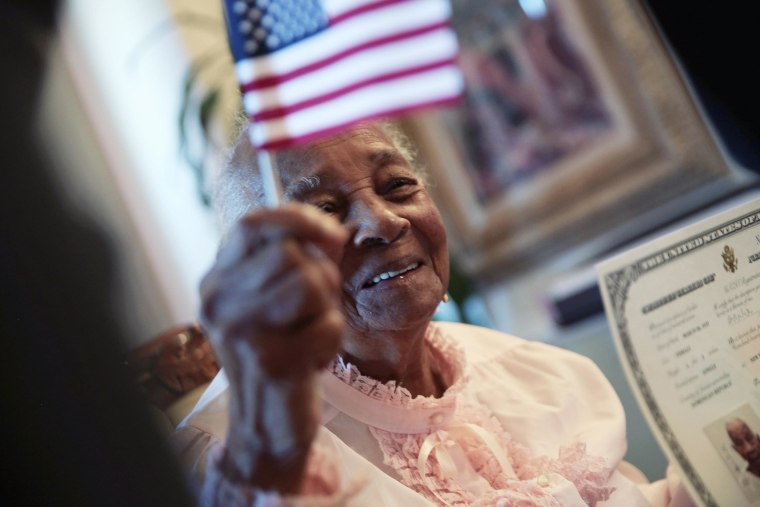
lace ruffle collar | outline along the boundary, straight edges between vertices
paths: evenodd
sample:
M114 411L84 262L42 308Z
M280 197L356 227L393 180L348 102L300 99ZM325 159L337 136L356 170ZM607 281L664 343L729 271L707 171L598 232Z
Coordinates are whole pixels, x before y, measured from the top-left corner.
M373 427L399 433L424 433L436 429L449 423L456 408L456 401L466 382L464 353L450 337L444 335L435 324L431 323L426 334L426 342L430 349L432 358L449 387L441 398L418 396L414 397L404 386L394 381L382 382L363 375L355 365L344 362L339 356L330 364L320 380L325 401L337 409L358 420Z

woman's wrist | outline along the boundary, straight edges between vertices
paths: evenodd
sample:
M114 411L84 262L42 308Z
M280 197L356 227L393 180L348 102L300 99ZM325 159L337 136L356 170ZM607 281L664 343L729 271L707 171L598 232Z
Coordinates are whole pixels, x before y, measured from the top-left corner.
M303 479L308 453L319 423L313 374L289 379L248 378L246 383L231 390L230 409L230 420L225 453L220 463L224 472L231 480L285 493L296 493Z
M230 482L237 483L267 491L276 491L282 494L298 494L301 490L306 471L309 449L297 450L287 455L279 455L275 456L265 452L244 455L238 450L234 451L227 447L220 461L220 469Z

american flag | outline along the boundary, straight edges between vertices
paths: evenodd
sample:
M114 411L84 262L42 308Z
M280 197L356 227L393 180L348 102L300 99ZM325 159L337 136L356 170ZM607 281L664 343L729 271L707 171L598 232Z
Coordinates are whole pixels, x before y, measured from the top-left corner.
M277 149L303 142L341 129L360 120L401 114L425 107L439 106L456 102L462 93L463 80L457 64L458 47L456 37L449 24L451 7L448 0L224 0L228 37L243 98L244 110L251 120L251 141L260 149Z

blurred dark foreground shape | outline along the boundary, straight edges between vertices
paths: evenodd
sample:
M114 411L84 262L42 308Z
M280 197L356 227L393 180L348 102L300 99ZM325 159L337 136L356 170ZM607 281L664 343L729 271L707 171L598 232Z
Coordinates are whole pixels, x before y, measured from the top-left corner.
M108 234L93 227L88 217L80 217L65 206L52 181L57 167L46 159L45 146L35 141L32 129L40 82L46 67L46 47L55 35L57 4L52 2L0 0L0 26L4 39L0 45L0 60L6 68L0 81L0 157L4 187L0 217L0 288L0 334L3 343L2 360L0 434L3 468L0 504L11 506L189 506L194 504L182 474L122 360L125 341L113 315L111 304L111 280L114 264ZM76 132L71 133L71 142L76 143Z

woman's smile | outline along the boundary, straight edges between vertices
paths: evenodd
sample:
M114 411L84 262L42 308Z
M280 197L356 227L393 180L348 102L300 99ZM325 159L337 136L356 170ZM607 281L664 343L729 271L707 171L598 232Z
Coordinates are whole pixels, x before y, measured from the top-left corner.
M407 274L415 270L420 266L420 262L414 262L396 271L386 271L375 276L364 284L364 288L370 288L379 284L396 278L403 279L405 274Z

